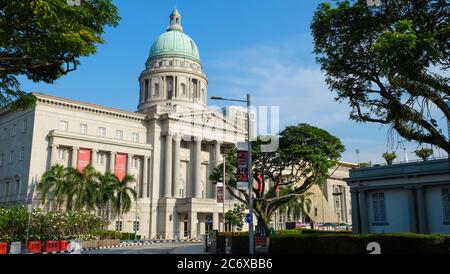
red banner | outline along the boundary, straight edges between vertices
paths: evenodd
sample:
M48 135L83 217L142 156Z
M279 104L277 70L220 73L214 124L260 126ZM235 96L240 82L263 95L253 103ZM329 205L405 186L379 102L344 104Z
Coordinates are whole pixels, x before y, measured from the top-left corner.
M220 204L224 202L224 190L223 183L217 183L216 187L217 189L217 203L221 203Z
M78 152L77 168L78 172L82 173L86 166L90 165L91 161L91 150L85 149L79 149Z
M121 182L124 177L125 177L126 173L127 155L128 154L116 154L115 163L115 175Z
M238 151L237 154L237 178L236 178L238 182L248 182L248 152L246 151Z

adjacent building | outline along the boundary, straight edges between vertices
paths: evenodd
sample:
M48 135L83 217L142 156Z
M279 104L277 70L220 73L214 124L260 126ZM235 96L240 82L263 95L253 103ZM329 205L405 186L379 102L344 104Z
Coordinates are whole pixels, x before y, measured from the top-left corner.
M437 160L419 161L407 163L351 169L350 176L347 181L351 189L352 204L353 233L362 233L401 232L432 233L450 233L450 159L439 159Z
M134 175L136 180L132 185L138 193L138 198L130 213L115 217L111 221L110 229L132 232L136 229L143 238L163 238L168 239L197 238L209 228L218 229L223 224L222 204L217 204L215 187L209 179L210 172L221 163L222 155L230 148L246 139L246 129L217 111L207 109L208 79L204 72L197 45L183 30L180 13L175 9L170 16L170 23L167 31L158 37L151 47L149 56L139 77L139 100L136 113L38 93L36 106L26 111L13 112L8 109L0 109L0 203L4 205L23 205L32 203L36 207L42 207L38 193L32 191L44 172L57 163L81 170L90 164L100 171L110 171L120 178L127 173ZM235 200L227 200L226 208L233 207ZM44 206L50 210L54 205L50 203Z

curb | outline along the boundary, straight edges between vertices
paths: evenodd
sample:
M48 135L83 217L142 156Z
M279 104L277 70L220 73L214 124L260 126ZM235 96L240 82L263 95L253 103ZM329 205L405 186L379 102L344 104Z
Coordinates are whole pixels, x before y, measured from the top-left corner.
M92 248L84 248L80 250L82 251L99 250L104 249L108 249L120 247L136 246L151 245L155 244L156 243L167 243L186 242L203 242L203 240L151 240L153 241L149 241L134 243L136 242L130 243L123 243L119 245L109 246L100 247Z

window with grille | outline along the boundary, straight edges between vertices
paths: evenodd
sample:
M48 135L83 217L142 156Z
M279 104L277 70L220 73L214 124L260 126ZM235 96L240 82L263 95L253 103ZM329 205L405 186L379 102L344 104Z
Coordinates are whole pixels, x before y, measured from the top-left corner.
M386 222L386 215L385 198L385 194L383 193L374 193L372 194L374 218L374 222L379 223Z
M140 221L133 221L133 231L139 231L140 227Z
M443 189L442 190L442 199L444 218L444 222L450 222L450 188L445 188Z
M116 221L116 231L122 231L122 221Z

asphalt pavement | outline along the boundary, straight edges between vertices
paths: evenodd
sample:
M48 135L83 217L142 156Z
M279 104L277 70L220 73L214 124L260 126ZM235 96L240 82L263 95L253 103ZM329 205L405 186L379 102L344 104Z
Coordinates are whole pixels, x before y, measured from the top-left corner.
M120 247L115 248L94 250L84 251L80 252L83 254L208 254L204 250L204 243L180 242L173 243L156 243L149 245L136 246Z

